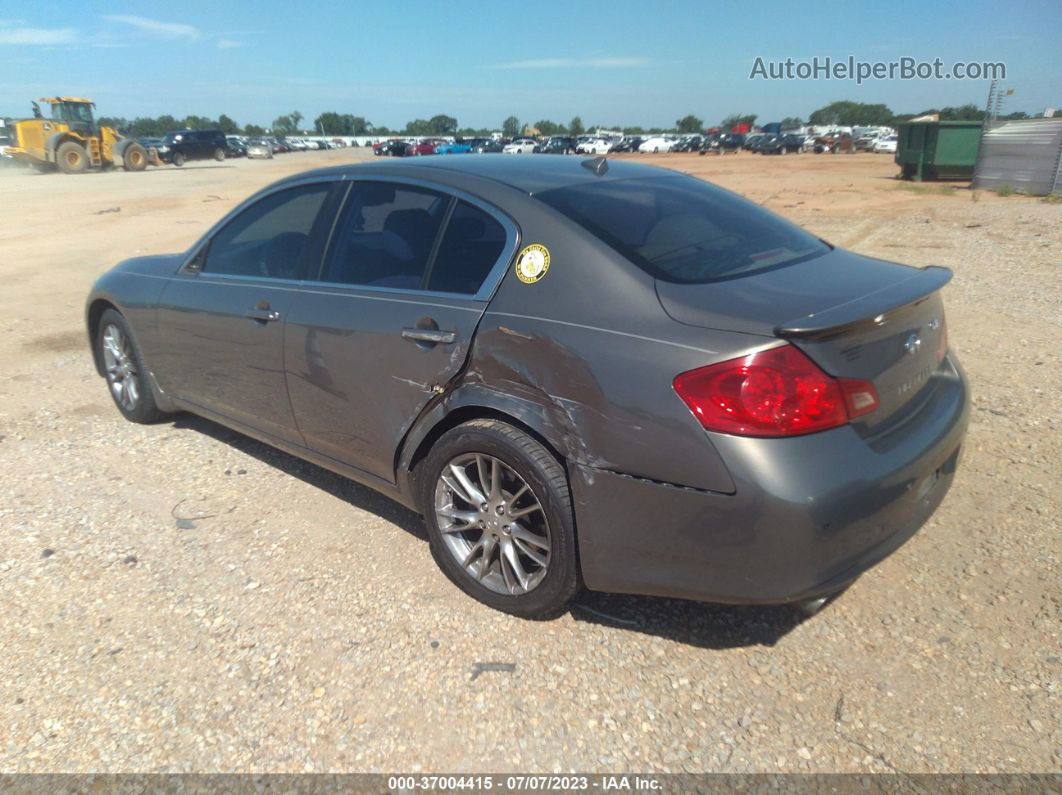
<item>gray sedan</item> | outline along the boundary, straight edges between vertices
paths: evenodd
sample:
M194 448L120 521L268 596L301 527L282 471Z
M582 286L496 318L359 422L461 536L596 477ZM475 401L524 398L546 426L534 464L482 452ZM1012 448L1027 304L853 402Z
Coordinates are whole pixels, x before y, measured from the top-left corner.
M271 143L259 140L250 142L247 146L247 158L258 158L273 159L273 147Z
M430 157L343 166L289 177L250 197L184 253L128 259L98 279L87 302L87 325L95 361L121 414L135 422L155 422L177 411L192 411L351 478L423 513L436 562L460 589L493 607L528 618L556 615L579 588L740 603L820 603L905 542L937 508L951 484L962 448L969 407L964 377L948 346L940 291L952 274L942 267L912 268L842 251L736 195L678 173L630 163L570 158Z

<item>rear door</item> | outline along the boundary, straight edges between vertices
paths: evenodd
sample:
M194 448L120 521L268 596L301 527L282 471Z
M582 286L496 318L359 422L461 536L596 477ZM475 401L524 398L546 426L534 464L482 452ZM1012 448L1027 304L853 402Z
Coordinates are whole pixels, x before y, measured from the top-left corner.
M285 440L301 443L288 400L284 373L283 340L286 317L307 264L319 258L324 238L320 225L328 226L327 200L337 182L315 182L276 191L247 206L222 226L165 288L158 306L160 349L157 371L161 386L179 398L214 413Z
M285 341L285 355L289 391L298 427L310 449L389 481L394 481L394 456L397 445L425 406L462 370L481 316L517 245L517 226L503 214L472 197L408 181L360 179L352 183L317 281L301 287L290 310Z

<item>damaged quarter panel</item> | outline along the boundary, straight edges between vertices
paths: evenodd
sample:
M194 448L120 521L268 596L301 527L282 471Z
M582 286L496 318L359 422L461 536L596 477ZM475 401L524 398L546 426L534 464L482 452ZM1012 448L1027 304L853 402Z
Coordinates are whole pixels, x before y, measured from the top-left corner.
M671 387L676 373L773 344L771 339L678 326L663 311L655 296L653 281L596 240L575 231L566 218L541 204L529 203L520 213L524 237L521 245L541 244L550 251L550 266L544 278L527 285L509 268L478 330L469 366L453 403L472 402L465 390L494 394L491 405L510 412L542 433L572 463L716 492L731 493L734 486L718 453Z

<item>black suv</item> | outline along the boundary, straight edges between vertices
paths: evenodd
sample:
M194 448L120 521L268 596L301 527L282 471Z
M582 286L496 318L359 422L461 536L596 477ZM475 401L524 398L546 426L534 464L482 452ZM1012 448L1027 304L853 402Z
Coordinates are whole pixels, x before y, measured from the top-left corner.
M219 161L225 160L228 148L228 144L225 134L220 130L183 130L168 133L158 148L158 153L161 160L179 167L189 160L213 159Z

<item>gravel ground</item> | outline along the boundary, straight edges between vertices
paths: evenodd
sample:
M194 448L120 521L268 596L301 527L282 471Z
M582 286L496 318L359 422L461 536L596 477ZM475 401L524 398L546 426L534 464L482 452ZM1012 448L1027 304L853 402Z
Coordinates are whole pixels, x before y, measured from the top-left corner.
M1060 392L1059 327L1062 207L1024 198L909 189L889 179L896 167L875 156L770 158L661 156L652 160L712 178L859 252L911 263L949 265L957 274L946 294L950 339L972 381L974 408L965 458L949 498L921 533L817 616L805 621L788 608L735 608L661 599L583 593L569 615L535 624L492 612L458 593L434 567L418 517L364 488L193 416L146 428L122 422L91 365L80 318L83 299L94 276L123 256L184 248L230 205L283 173L354 156L331 152L289 155L271 162L72 177L0 173L0 262L4 376L0 384L0 649L0 771L641 771L1058 772L1062 767L1059 709Z

